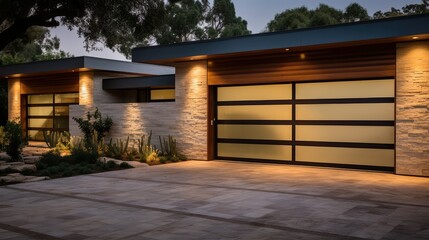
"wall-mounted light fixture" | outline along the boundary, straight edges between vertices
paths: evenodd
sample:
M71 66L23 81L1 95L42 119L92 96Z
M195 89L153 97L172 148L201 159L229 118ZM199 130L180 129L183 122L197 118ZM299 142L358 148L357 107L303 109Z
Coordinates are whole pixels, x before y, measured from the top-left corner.
M301 53L300 55L300 59L303 60L307 59L306 58L306 54L305 53Z
M412 39L415 40L419 39L419 37L417 36L413 36Z
M290 51L290 49L288 48L286 48L285 51Z

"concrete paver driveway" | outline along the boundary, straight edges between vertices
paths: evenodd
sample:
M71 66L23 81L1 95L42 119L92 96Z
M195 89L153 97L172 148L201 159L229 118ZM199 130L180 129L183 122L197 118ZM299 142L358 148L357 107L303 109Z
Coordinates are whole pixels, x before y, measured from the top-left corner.
M59 179L41 182L12 185L0 188L0 239L209 239L429 239L429 178L398 176L393 174L309 167L216 161L207 162L190 161L180 163Z

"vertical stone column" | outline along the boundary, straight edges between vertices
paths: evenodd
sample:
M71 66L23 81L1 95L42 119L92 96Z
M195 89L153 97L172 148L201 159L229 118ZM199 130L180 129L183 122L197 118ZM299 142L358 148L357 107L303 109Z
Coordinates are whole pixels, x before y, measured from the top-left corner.
M396 172L400 174L422 176L429 176L429 41L417 41L397 44L396 81Z
M178 137L183 144L183 148L187 156L192 159L207 160L207 128L208 106L207 65L207 61L190 61L176 64L176 79L175 84L176 98L176 102L179 111L178 116L177 128L179 133Z
M8 79L8 119L12 121L13 120L20 120L21 116L21 92L20 79L18 78Z
M93 98L94 92L94 79L93 81L94 76L93 72L83 72L79 73L79 105L90 105L94 103L94 96Z

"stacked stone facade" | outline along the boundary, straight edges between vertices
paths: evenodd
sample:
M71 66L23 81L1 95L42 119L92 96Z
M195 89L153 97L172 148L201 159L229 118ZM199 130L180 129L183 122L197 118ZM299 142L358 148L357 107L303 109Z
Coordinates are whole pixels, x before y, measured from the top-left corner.
M13 79L9 79L8 82L8 119L11 120L20 120L21 116L21 85L20 80L19 78L15 78Z
M396 172L399 174L423 176L429 176L429 41L415 41L417 42L401 43L397 45L397 65L396 80Z
M133 139L138 139L143 134L147 135L151 130L153 133L153 141L156 145L159 141L158 136L164 137L170 135L176 138L181 149L189 159L207 160L207 110L208 106L207 99L207 61L195 61L191 62L178 63L176 66L176 78L175 85L176 97L175 102L156 102L134 103L112 103L116 96L110 95L102 90L101 85L102 77L94 76L92 85L92 89L88 89L85 96L81 94L80 105L75 105L70 107L70 118L76 116L82 116L88 111L92 111L97 107L102 113L110 116L114 123L111 131L108 137L119 138L125 138L128 136ZM79 129L74 121L70 119L70 131L72 135L79 135ZM85 98L89 98L88 102Z

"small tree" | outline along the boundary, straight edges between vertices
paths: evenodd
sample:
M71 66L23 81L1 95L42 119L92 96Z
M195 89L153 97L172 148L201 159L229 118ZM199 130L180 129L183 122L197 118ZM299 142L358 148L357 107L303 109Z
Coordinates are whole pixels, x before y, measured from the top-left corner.
M79 128L82 132L84 136L84 145L87 150L95 150L94 148L98 146L99 144L110 130L113 124L113 122L111 118L107 116L103 118L97 107L94 113L87 111L86 119L73 117L73 120L77 122Z
M12 161L18 161L22 160L22 155L21 157L22 150L24 143L22 135L22 128L20 122L16 121L7 121L5 128L5 149L7 154L11 157Z

